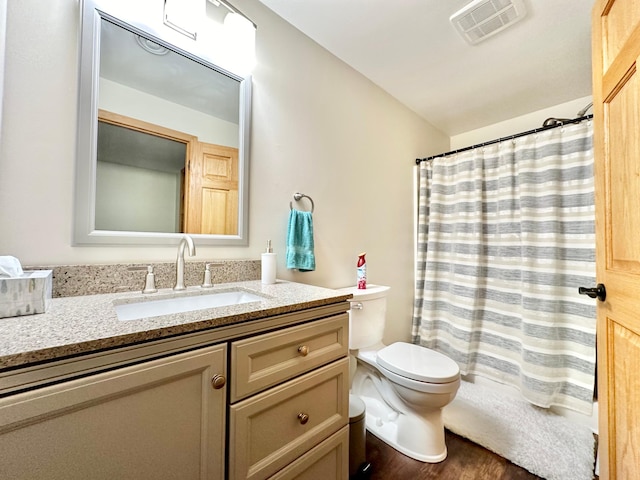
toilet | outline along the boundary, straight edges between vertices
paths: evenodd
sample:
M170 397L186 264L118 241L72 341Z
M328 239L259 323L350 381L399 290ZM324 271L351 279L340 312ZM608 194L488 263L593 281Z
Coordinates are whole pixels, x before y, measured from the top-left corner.
M403 342L397 342L387 346L382 341L386 319L386 299L390 286L368 285L366 289L360 290L355 287L341 288L340 292L353 294L349 314L349 334L351 393L361 398L366 406L365 422L367 430L400 452L419 461L434 463L443 461L447 455L441 409L454 399L460 384L460 373L458 365L450 358L440 353L421 346Z

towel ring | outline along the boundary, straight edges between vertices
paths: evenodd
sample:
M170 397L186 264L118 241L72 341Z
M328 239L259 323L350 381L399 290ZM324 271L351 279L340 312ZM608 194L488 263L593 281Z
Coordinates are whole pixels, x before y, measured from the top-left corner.
M313 213L315 207L314 204L313 200L310 196L298 192L293 195L294 200L297 201L301 200L303 198L308 198L311 203L311 213ZM290 203L290 209L293 210L293 206L291 200Z

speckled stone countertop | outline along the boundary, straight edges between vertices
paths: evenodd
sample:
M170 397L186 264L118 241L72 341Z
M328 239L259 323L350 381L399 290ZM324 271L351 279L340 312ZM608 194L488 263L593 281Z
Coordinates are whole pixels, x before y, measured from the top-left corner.
M163 289L154 294L144 295L139 292L118 293L59 298L52 299L47 313L0 319L0 371L44 361L183 334L244 322L347 300L350 296L335 290L279 280L274 285L264 285L259 281L245 281L217 285L213 288L189 287L186 291L177 293L170 289ZM134 320L122 321L117 318L115 304L132 303L142 300L149 301L181 295L208 294L232 289L241 289L265 297L264 300L248 303Z

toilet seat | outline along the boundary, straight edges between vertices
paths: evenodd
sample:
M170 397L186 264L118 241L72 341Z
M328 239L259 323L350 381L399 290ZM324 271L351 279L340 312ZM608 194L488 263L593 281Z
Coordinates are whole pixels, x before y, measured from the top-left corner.
M458 390L460 383L460 377L448 383L431 383L415 380L395 373L378 364L376 367L379 372L391 382L415 391L431 394L449 394L454 393Z
M455 382L460 376L459 366L450 358L440 353L422 346L403 342L397 342L383 348L377 352L377 364L389 372L414 381L435 384L444 384Z

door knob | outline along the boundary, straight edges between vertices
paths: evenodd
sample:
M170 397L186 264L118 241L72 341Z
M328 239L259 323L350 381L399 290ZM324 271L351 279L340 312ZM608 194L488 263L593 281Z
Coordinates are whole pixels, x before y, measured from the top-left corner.
M600 283L594 288L579 287L578 292L580 294L589 296L591 298L597 298L601 301L605 301L606 295L606 290L603 284Z

